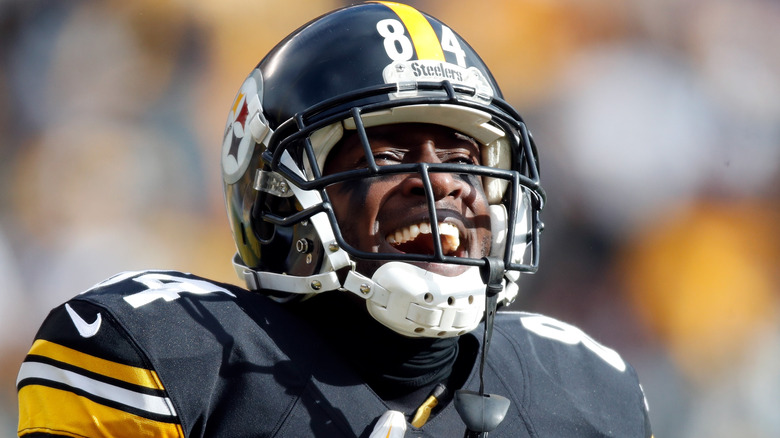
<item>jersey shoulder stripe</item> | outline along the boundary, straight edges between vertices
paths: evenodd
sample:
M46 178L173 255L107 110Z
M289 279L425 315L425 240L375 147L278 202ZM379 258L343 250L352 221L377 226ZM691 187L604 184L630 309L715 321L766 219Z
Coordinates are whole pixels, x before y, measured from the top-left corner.
M136 386L158 390L163 390L162 384L154 370L122 364L90 355L62 345L42 339L36 339L28 354L28 360L46 361L45 359L59 363L66 364L89 373L105 377Z
M95 436L152 436L164 438L184 437L184 433L178 423L161 422L89 399L71 391L43 385L26 385L19 390L19 400L37 400L38 403L19 403L19 436L38 434L50 434L76 437ZM85 418L96 418L101 420L92 422L84 421ZM49 406L56 406L56 409L48 409Z
M146 415L159 421L172 422L176 416L168 398L164 395L150 394L114 385L52 364L33 361L25 361L20 368L18 383L19 388L30 385L51 387L69 391L101 403L136 412L140 415Z
M184 436L176 410L158 375L144 355L107 309L77 298L53 310L44 322L19 371L17 382L19 405L19 435L46 433L70 436L156 436L171 437ZM85 324L94 328L85 330Z

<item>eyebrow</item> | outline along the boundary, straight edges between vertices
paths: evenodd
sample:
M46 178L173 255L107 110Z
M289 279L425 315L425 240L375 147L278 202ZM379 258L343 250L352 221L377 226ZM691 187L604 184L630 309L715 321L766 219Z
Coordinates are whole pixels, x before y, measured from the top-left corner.
M457 131L454 131L455 137L461 140L467 141L475 145L475 146L479 146L479 143L473 138Z

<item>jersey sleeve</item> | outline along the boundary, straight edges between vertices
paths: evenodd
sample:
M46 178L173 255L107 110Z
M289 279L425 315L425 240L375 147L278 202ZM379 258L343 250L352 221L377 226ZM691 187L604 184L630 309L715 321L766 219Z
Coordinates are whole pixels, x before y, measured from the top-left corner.
M183 431L173 405L155 370L119 324L104 308L88 302L74 299L52 311L42 325L20 369L17 380L19 408L18 436L133 436L184 437Z

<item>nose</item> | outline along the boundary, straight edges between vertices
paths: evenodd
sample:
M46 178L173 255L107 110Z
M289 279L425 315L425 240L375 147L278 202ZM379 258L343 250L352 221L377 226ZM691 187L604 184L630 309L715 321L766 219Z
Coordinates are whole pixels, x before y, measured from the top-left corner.
M466 182L458 176L448 172L438 172L428 171L428 177L430 181L433 196L436 201L448 197L458 198L462 197L469 191ZM402 183L403 193L408 196L425 196L425 185L422 174L411 174ZM436 149L431 142L422 145L416 160L417 163L430 163L434 164L442 162L436 151Z

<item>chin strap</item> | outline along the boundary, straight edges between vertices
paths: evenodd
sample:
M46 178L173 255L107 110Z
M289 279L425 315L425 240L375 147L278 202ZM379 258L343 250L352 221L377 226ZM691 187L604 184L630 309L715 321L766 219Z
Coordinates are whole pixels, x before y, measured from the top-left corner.
M494 320L497 309L498 295L503 290L502 281L504 273L504 265L502 260L490 257L485 257L485 264L481 266L480 273L486 286L486 295L485 324L480 362L480 385L479 392L460 390L456 391L454 402L457 411L466 425L465 438L487 438L489 432L495 429L503 420L511 402L506 397L484 393L484 367L492 336Z
M267 290L292 293L298 295L315 294L324 292L334 290L340 287L340 283L336 272L332 270L320 274L316 274L308 276L296 276L251 269L245 265L237 253L233 259L234 268L238 276L244 280L249 290Z

